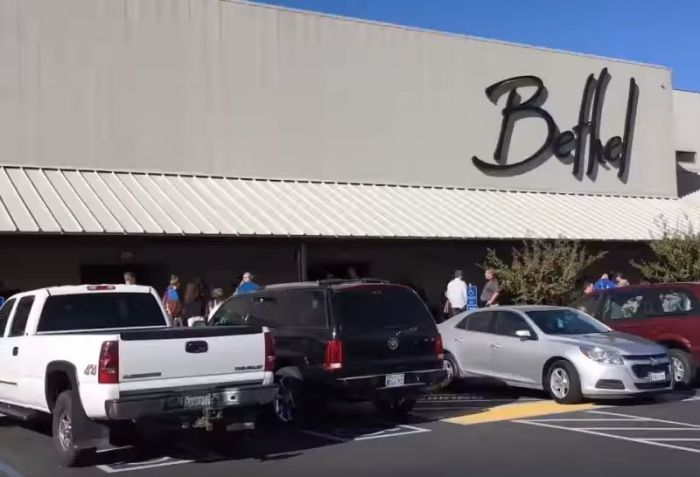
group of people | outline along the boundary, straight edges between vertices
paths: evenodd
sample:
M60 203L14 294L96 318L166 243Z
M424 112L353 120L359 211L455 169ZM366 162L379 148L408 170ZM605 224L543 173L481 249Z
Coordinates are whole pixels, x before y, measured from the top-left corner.
M629 280L621 273L614 274L614 280L610 279L611 274L603 273L597 281L588 280L584 280L583 291L585 295L589 295L599 290L628 286L630 285Z
M210 293L204 281L200 278L196 278L186 284L183 290L179 277L173 274L162 297L163 306L171 321L172 325L176 327L191 326L204 322L208 322L225 300L224 289L215 287ZM254 292L260 288L258 284L254 282L252 273L245 271L240 282L235 288L234 295ZM124 283L128 285L136 285L136 275L128 270L124 275Z
M462 312L466 309L468 300L468 287L463 278L463 270L455 270L454 277L448 284L445 294L446 299L444 313L449 316L453 316ZM501 289L497 277L496 271L492 269L487 269L484 274L486 282L479 297L482 307L498 306L500 303Z

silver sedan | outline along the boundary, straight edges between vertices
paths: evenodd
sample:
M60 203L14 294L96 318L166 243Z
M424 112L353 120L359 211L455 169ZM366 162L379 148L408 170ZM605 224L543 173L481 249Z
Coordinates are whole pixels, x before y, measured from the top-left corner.
M440 324L439 329L443 339L448 381L470 376L485 376L495 378L512 386L546 390L559 403L576 403L585 398L615 398L667 391L672 389L670 362L665 348L643 338L616 332L583 312L571 308L536 306L515 306L483 309L458 315Z

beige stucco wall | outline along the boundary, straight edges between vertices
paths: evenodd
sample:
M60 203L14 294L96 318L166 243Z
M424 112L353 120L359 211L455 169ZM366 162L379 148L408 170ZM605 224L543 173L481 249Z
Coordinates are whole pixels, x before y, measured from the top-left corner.
M0 163L217 174L232 176L284 178L644 195L676 195L671 82L668 69L486 41L219 0L0 0ZM628 183L618 180L615 169L601 168L596 180L574 178L569 166L553 157L534 170L512 177L490 177L474 167L471 157L492 160L499 132L504 96L497 106L489 102L483 90L491 84L513 76L536 75L544 81L549 93L544 107L563 131L576 125L584 84L590 73L597 75L606 67L612 75L604 105L601 130L603 139L623 133L630 77L635 77L640 93ZM533 153L543 142L545 129L543 120L534 118L518 122L512 140L510 163ZM524 99L533 91L523 89Z
M679 91L677 90L673 92L674 125L675 150L685 152L692 152L696 153L696 163L683 163L682 166L687 169L696 172L700 172L700 165L697 156L700 155L700 93L695 92Z

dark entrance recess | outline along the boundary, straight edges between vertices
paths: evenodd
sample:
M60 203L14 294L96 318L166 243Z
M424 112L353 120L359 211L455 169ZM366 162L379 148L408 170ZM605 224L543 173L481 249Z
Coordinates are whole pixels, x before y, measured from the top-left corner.
M123 283L123 274L127 271L135 272L137 284L151 286L159 290L166 287L168 278L166 273L159 267L155 266L133 265L124 264L126 265L82 265L80 268L80 276L81 284L115 284Z
M352 278L353 269L356 277L371 277L371 268L369 262L334 262L332 263L313 263L309 265L307 273L308 279L312 281L333 278L337 278L341 279Z

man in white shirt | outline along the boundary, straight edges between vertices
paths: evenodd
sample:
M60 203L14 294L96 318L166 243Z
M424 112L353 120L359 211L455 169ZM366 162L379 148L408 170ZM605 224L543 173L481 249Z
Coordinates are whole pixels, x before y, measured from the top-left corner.
M450 306L450 316L453 316L465 310L467 297L467 286L462 277L462 270L457 270L454 274L455 278L448 283L445 294Z

